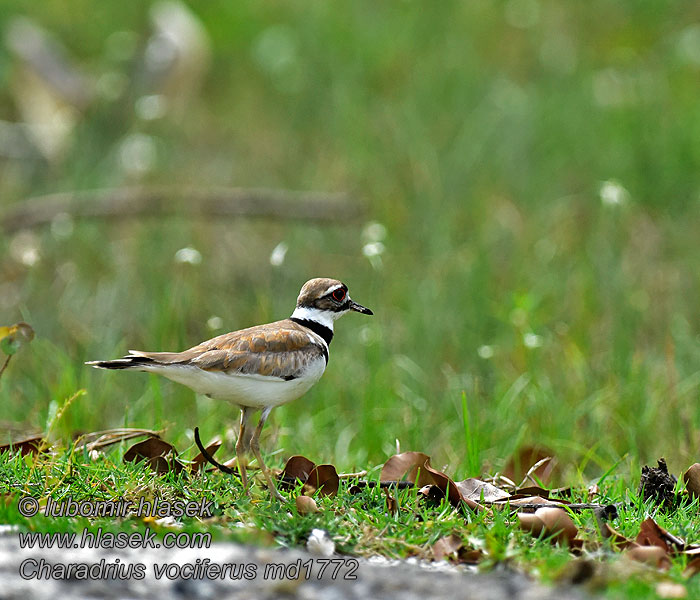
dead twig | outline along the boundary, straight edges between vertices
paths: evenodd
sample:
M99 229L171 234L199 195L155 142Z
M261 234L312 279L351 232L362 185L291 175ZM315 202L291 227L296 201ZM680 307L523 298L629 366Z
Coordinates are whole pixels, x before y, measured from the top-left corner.
M0 368L0 378L6 369L12 357L12 355L7 355L1 367Z
M221 463L217 461L211 456L202 443L199 435L199 431L198 427L194 427L194 439L197 446L200 452L206 461L213 466L223 472L227 474L233 474L237 472L236 470Z
M347 479L363 477L363 476L367 475L368 471L367 470L363 470L355 473L342 473L337 475L341 479Z
M76 440L75 446L75 450L80 450L84 447L89 452L131 439L143 436L148 436L159 437L160 432L145 429L135 428L119 428L93 432L82 435Z
M538 481L536 481L533 475L538 468L551 461L552 461L552 457L547 456L538 461L532 465L526 474L518 488L523 488L529 479L533 485L539 485Z
M57 218L118 220L145 217L186 217L213 220L222 218L253 217L274 219L325 222L345 222L359 220L364 213L364 207L340 193L300 192L266 189L220 188L203 189L159 188L131 188L127 187L86 191L64 192L30 198L23 202L11 205L0 214L0 228L7 234L21 230L50 224Z
M607 505L595 503L573 503L567 504L558 502L554 500L550 502L540 503L534 503L512 504L506 498L505 500L493 502L485 502L483 503L493 507L510 507L518 512L527 511L535 511L541 508L561 508L570 510L575 512L579 512L585 510L599 510L611 512L616 509L615 505Z

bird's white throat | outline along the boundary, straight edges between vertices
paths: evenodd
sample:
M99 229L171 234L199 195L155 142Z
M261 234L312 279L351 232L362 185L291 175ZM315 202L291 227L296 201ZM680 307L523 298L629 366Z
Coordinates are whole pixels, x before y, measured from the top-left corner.
M334 330L333 321L341 316L346 311L340 312L321 310L316 308L302 307L296 307L290 318L314 321L333 331Z

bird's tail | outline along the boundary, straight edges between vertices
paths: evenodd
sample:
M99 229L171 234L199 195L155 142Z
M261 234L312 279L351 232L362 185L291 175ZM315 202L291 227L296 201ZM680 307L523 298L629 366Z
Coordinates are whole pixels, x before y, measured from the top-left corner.
M143 356L138 356L130 355L118 359L102 361L89 361L84 364L103 369L142 369L144 366L155 363L153 359Z

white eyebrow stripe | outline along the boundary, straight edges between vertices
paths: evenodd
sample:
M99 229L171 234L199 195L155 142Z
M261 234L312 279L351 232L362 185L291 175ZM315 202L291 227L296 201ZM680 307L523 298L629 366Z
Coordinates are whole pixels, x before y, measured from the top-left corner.
M324 296L329 294L338 289L340 289L344 286L341 284L337 285L335 285L328 288L322 295Z

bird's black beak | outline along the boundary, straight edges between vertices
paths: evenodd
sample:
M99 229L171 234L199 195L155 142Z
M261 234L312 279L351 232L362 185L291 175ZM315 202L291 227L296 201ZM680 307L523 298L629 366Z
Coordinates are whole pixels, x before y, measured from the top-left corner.
M368 308L367 308L352 300L350 302L350 309L357 312L362 313L362 314L373 315L373 311L372 311Z

